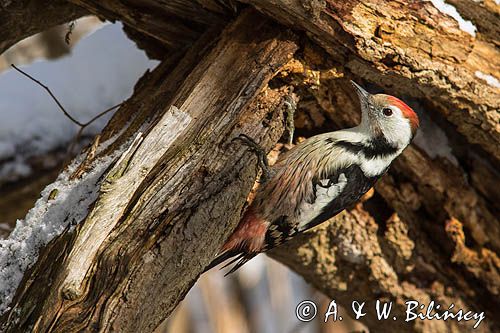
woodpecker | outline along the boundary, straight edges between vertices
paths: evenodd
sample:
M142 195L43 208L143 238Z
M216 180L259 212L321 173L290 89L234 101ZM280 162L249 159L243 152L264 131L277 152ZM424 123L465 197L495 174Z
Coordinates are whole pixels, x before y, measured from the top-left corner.
M205 271L231 258L232 259L226 266L236 263L226 275L232 273L259 253L267 251L283 243L297 235L333 217L355 202L372 187L379 178L386 173L392 161L409 145L419 126L418 116L411 108L398 98L383 94L370 94L355 82L351 81L360 100L362 116L360 124L355 127L322 134L309 138L280 156L277 162L269 169L265 153L252 139L246 136L240 136L240 140L257 152L263 173L264 180L258 189L254 199L245 212L236 229L223 246L219 256L207 267Z

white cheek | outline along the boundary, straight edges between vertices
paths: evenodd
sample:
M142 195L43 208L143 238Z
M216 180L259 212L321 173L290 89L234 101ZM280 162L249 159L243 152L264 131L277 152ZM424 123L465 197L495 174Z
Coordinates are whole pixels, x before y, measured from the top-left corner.
M393 115L389 117L385 117L380 123L380 127L382 130L384 135L390 143L395 143L399 147L404 148L408 144L411 137L412 136L410 123L408 119L404 118L400 109L395 106L390 106L393 111Z
M411 127L408 119L397 119L390 123L389 139L398 144L399 147L405 147L408 145L412 135L411 131Z
M395 106L391 106L391 108L397 116L402 116L402 112L399 108Z

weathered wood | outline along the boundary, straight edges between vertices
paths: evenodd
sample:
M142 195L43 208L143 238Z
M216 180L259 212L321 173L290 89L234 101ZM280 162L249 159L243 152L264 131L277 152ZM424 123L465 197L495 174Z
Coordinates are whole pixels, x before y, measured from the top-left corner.
M430 2L368 0L364 1L274 0L243 0L283 23L303 30L334 57L344 64L353 74L397 93L425 99L431 103L472 143L478 144L498 162L500 158L500 119L498 89L491 86L474 74L478 71L500 77L500 52L494 45L476 39L460 29L455 21L439 12Z
M231 6L214 0L197 1L193 0L183 1L178 0L172 1L138 1L126 2L110 0L103 1L85 0L69 0L73 3L86 9L97 16L113 21L121 20L127 27L160 42L162 46L170 50L179 50L191 45L209 27L226 23L233 12ZM141 45L147 50L147 46Z
M41 32L57 25L72 21L89 13L81 7L73 5L63 0L49 1L49 2L41 0L31 1L26 0L18 1L10 1L0 0L0 54L17 42L36 33Z
M496 148L500 143L499 108L498 89L489 85L475 73L482 73L500 78L500 54L491 36L486 42L483 38L476 39L460 29L454 20L438 11L430 2L392 1L356 1L242 0L283 23L306 33L354 74L399 94L405 94L430 101L470 142L479 145L498 162L500 158L500 152ZM90 11L112 20L119 19L131 28L159 40L170 49L186 48L206 27L224 23L234 14L233 1L204 1L201 6L197 1L177 2L148 2L136 7L116 1L72 0ZM483 33L493 36L494 32L486 33L498 25L488 23L498 16L498 6L489 1L482 5L461 5L462 11L473 12L487 11L487 18L480 23ZM165 21L164 17L172 18L172 22Z
M491 204L488 194L492 189L486 190L466 181L469 173L479 172L474 168L467 171L443 157L431 157L413 143L394 163L389 172L375 187L375 192L366 197L363 203L340 215L324 225L272 252L271 256L292 268L318 289L350 310L352 300L368 301L366 307L368 315L360 319L374 332L400 331L423 332L496 332L499 326L496 316L500 286L500 261L497 255L500 235L498 218L495 214L499 204ZM298 132L325 127L349 127L359 122L359 109L354 95L344 77L350 73L341 66L324 61L324 55L306 47L304 63L292 62L284 70L282 79L295 84L295 90L301 97L296 124ZM420 321L404 323L407 300L416 300L427 305L432 299L446 309L452 303L464 310L484 311L486 317L476 331L471 328L473 324L453 321ZM378 321L373 310L375 299L394 302L393 313L399 320ZM455 157L460 160L473 157L473 151L467 151ZM485 179L498 179L498 173L492 173ZM424 120L423 127L429 126L428 120ZM458 143L450 141L452 147Z
M187 56L195 65L191 71L175 70L167 76L169 66L161 66L147 77L153 77L152 82L143 81L131 99L119 112L126 115L134 111L139 96L154 89L157 93L140 101L139 109L157 110L151 127L133 131L134 140L102 180L100 194L86 220L79 224L74 233L67 232L53 241L43 252L34 268L27 274L9 313L3 316L4 332L19 332L30 328L36 331L71 332L85 330L132 332L150 332L169 314L184 296L239 219L241 209L255 176L254 157L230 140L240 133L251 135L267 147L277 141L282 131L279 108L281 97L288 92L284 89L273 91L268 89L252 102L280 66L288 61L296 49L292 34L253 12L246 12L224 31L215 45L208 50L204 39L193 51L195 55ZM50 281L51 288L38 288Z
M472 143L478 144L496 160L500 161L500 153L496 147L500 144L499 105L496 89L477 76L477 72L499 77L500 55L495 43L476 39L460 29L455 21L439 12L430 2L386 1L356 1L242 0L283 23L304 31L329 52L335 58L343 62L354 74L398 93L426 99L432 102L451 123ZM201 4L195 1L162 3L158 2L137 3L136 6L115 1L72 0L77 4L96 14L111 20L121 19L130 29L134 29L162 42L169 49L185 48L209 26L225 23L234 13L233 1L206 1ZM495 4L487 2L487 8L470 5L465 6L460 1L462 11L469 13L484 12L488 14L479 26L486 35L492 36L497 25L489 23L499 14ZM149 53L157 55L158 51ZM140 45L147 50L148 46ZM153 49L159 48L152 44Z
M499 23L500 17L500 5L494 0L485 0L481 1L467 0L447 0L446 2L451 4L456 7L458 11L464 18L472 21L478 30L479 38L483 39L488 42L494 43L498 47L500 47L500 27Z

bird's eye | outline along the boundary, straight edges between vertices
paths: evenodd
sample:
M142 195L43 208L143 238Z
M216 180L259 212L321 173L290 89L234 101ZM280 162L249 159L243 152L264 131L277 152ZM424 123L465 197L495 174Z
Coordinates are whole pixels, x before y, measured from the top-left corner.
M392 109L388 108L383 108L383 110L382 111L385 116L391 116L393 113Z

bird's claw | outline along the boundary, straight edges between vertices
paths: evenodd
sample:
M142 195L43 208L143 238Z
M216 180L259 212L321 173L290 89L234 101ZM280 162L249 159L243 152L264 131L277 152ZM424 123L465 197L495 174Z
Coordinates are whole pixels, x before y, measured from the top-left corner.
M245 134L240 134L239 136L232 139L233 142L237 140L242 142L246 146L248 147L248 151L254 152L258 159L258 164L262 171L261 182L266 182L270 177L270 170L266 152L264 150L258 143L256 143L254 139L250 137Z
M238 140L243 142L246 145L250 147L260 147L252 138L245 134L241 133L240 135L236 137L231 140L233 142Z

